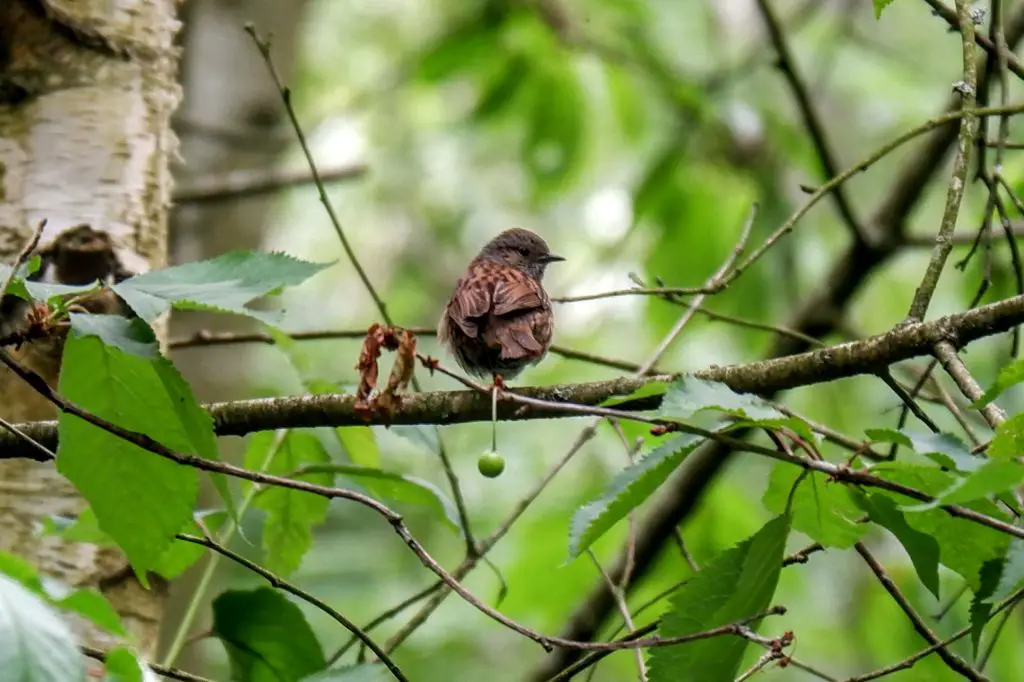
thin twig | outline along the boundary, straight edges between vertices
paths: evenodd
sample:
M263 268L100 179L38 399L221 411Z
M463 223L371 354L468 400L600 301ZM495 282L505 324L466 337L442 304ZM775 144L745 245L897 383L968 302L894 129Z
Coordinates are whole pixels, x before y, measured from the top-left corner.
M47 221L48 220L42 219L31 236L19 252L10 267L10 271L0 287L0 298L4 295L17 275L17 271L25 264L31 255L37 248Z
M940 640L911 605L882 566L861 541L854 545L855 549L868 565L879 581L911 622L914 628L929 644L936 646L940 644ZM984 675L973 669L957 655L951 652L943 646L939 646L936 650L940 657L950 669L964 677L975 682L981 682L988 679Z
M943 367L967 398L973 401L980 399L984 394L983 390L960 359L955 347L949 341L940 341L935 347L936 358L940 361ZM994 403L988 403L981 408L981 412L993 430L1006 420L1006 414Z
M963 80L956 86L962 97L962 109L968 112L961 118L956 152L944 210L934 248L924 276L916 291L907 316L908 320L923 320L952 247L949 238L954 232L967 179L967 174L974 137L977 126L977 120L973 112L977 91L977 71L975 62L974 27L969 0L956 0L956 8L962 40Z

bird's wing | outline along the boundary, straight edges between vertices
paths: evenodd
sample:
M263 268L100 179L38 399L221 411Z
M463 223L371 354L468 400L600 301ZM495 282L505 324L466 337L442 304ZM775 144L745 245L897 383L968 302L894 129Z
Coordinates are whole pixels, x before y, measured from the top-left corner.
M500 354L502 359L517 359L527 357L541 357L544 352L543 330L537 328L544 325L544 312L549 306L538 282L524 277L505 277L496 284L493 295L493 315L497 318L489 327L502 349Z
M493 314L497 316L509 316L513 314L522 314L532 310L547 307L539 285L536 281L524 276L517 277L505 277L496 283L493 294Z
M476 338L478 334L480 321L487 316L491 308L492 294L492 282L489 278L476 276L475 272L471 271L458 281L452 297L447 308L447 316L452 321L470 338Z

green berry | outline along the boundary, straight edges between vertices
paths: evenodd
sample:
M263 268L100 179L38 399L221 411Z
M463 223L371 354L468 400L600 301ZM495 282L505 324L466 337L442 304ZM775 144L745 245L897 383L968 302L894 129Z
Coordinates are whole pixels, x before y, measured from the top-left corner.
M484 476L490 478L495 478L501 475L505 467L505 461L503 457L495 451L487 451L481 455L478 461L478 470Z

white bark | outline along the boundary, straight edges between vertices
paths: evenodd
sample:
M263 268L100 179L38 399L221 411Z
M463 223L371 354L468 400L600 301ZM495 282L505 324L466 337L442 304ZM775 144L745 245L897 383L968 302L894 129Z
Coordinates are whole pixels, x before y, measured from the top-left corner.
M166 230L171 181L167 163L178 145L170 127L170 117L180 98L176 77L177 51L172 42L179 27L174 0L3 0L0 4L0 260L11 261L41 219L48 221L42 242L44 247L70 228L85 224L112 237L122 263L131 273L162 266L166 259ZM73 545L34 536L34 526L50 514L73 515L85 504L52 466L22 461L3 461L0 467L0 549L26 557L45 573L73 586L93 586L106 593L145 654L154 649L166 591L162 586L147 591L140 587L120 552L88 545ZM0 373L0 414L13 422L54 417L54 410L4 369ZM54 382L60 365L52 344L28 346L19 351L19 358ZM103 648L111 643L106 635L77 620L72 624L84 642Z

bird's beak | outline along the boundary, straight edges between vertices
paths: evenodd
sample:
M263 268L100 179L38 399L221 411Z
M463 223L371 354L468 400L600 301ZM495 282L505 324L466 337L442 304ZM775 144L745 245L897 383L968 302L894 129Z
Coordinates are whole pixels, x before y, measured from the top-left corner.
M565 258L557 255L551 254L545 254L538 259L538 262L542 264L548 264L554 262L558 262L566 260Z

